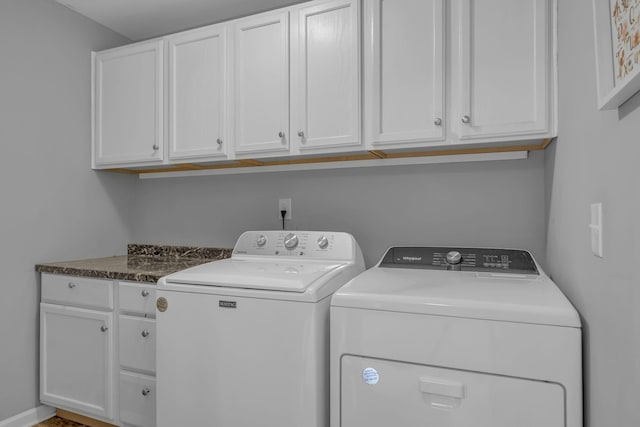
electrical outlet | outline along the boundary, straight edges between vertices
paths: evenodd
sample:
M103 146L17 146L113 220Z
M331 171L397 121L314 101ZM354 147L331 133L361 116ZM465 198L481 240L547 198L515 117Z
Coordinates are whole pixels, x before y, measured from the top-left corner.
M278 210L277 215L280 220L282 219L281 212L282 210L286 210L286 213L285 220L291 220L292 218L292 199L290 198L285 198L283 199L279 199L278 206Z

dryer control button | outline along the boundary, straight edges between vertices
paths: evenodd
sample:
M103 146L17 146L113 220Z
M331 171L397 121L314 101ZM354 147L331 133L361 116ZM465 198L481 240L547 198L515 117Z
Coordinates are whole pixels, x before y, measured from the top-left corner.
M325 249L327 248L329 244L329 240L328 239L326 236L322 235L317 239L317 243L320 249Z
M267 239L265 235L261 234L262 235L258 235L256 239L256 243L259 247L263 247L267 242Z

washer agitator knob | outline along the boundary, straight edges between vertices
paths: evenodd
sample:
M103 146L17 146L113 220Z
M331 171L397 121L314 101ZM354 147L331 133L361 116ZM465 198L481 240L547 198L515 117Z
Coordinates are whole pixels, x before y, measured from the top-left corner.
M284 241L285 248L291 250L295 248L298 244L298 236L292 233L290 233L285 236Z
M323 235L322 235L318 238L317 243L320 249L325 249L328 247L329 243L329 241L327 237Z
M266 236L262 235L257 236L256 240L256 244L260 247L262 247L266 244L267 240Z
M446 254L446 262L453 265L458 264L462 261L462 256L460 252L456 251L451 251Z

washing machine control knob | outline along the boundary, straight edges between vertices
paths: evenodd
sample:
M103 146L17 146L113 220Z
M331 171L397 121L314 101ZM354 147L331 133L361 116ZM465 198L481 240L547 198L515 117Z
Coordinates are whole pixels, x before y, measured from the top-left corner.
M297 235L293 233L288 233L284 238L284 242L285 248L291 250L295 248L298 244L299 241Z
M258 247L262 247L266 244L267 240L266 236L262 235L258 235L256 239L256 243Z
M317 242L320 249L325 249L328 247L329 243L329 241L327 237L323 235L322 235L318 238Z
M458 264L462 261L462 256L460 252L456 251L451 251L446 254L446 262L453 265Z

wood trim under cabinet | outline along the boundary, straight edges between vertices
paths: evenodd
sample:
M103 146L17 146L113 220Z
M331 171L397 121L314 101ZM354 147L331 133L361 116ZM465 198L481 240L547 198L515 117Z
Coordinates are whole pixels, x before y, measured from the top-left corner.
M143 174L165 172L180 172L198 170L237 168L288 165L309 164L350 161L367 160L392 159L437 156L465 155L472 154L499 153L522 151L535 151L544 150L556 138L546 138L539 144L493 147L486 147L422 151L402 152L387 152L380 150L372 150L366 153L325 157L321 157L275 160L239 159L232 163L203 165L189 164L180 164L158 168L144 169L131 169L119 168L106 170L112 172L130 174Z
M61 409L56 409L56 415L60 418L72 421L92 427L116 427L118 426L108 423L81 415L68 411Z

